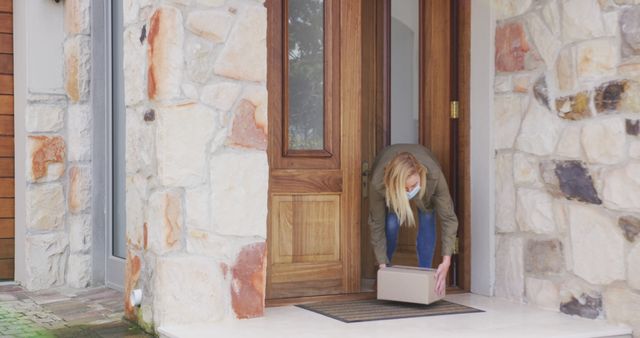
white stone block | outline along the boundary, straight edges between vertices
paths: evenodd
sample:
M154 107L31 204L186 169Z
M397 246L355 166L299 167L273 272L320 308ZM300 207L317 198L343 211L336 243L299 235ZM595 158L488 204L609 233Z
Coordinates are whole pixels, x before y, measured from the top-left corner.
M91 279L91 255L87 254L70 254L67 275L67 285L71 287L78 288L83 288L88 287Z
M581 143L585 151L588 161L592 163L613 164L620 162L626 157L626 150L625 146L626 140L625 124L623 119L615 118L609 118L602 120L592 120L583 127L581 138Z
M159 255L180 250L182 248L183 240L184 216L182 200L182 195L178 189L172 189L153 192L149 198L148 215L148 244L151 251Z
M556 228L553 215L552 202L551 196L545 192L536 189L524 188L517 189L517 202L516 219L521 230L526 231L530 231L539 234L549 234L554 232Z
M525 290L528 303L535 305L541 308L553 311L558 311L560 306L560 300L559 291L556 285L549 280L527 277L525 285L526 290Z
M214 227L211 221L211 189L207 184L199 187L185 190L186 218L186 223L189 228L194 228L203 229L209 231L215 231Z
M237 20L215 65L215 73L218 75L238 80L245 80L249 81L262 82L266 81L266 51L267 49L266 40L267 15L265 6L258 4L253 5L245 5L238 10Z
M68 242L66 234L59 232L46 234L26 236L25 245L25 260L26 272L25 287L29 290L37 290L65 284L65 273L67 265L68 255Z
M524 153L517 152L513 156L513 170L514 180L516 184L527 185L534 185L540 183L540 174L539 163L537 158Z
M567 0L562 2L562 28L563 38L565 43L577 40L588 39L601 36L605 34L604 26L602 20L600 7L597 0Z
M495 128L495 148L497 149L512 148L521 124L524 108L524 99L522 96L514 95L496 95L494 99L494 104L495 120L494 124Z
M64 119L65 105L61 103L33 103L26 106L26 132L56 132L63 128L64 124Z
M530 8L532 0L492 0L491 5L495 12L496 18L499 20L504 19L518 15L522 14Z
M604 183L602 194L605 206L612 209L623 210L637 212L640 208L640 163L631 162L625 166L620 168L608 171L603 175Z
M68 157L69 161L86 161L91 160L92 128L91 124L92 120L90 106L88 105L70 105L68 112L68 124L67 128L68 132L67 140L68 146Z
M124 97L126 106L132 106L137 104L146 99L147 93L147 83L146 79L147 63L146 56L148 47L146 43L141 42L142 25L133 25L124 29L123 38L123 65L124 87Z
M51 184L28 185L26 193L26 223L27 229L38 231L42 231L59 230L63 228L65 211L65 199L62 185L58 183L50 183Z
M144 118L145 114L156 116L156 112L152 110L145 110L142 108L133 109L128 107L126 114L126 138L125 151L126 173L130 175L138 173L149 176L155 175L157 170L155 144L155 136L156 130L154 121L145 122Z
M206 149L217 129L216 112L204 106L196 104L184 104L182 105L161 108L157 110L159 122L157 128L157 147L158 175L163 185L174 187L178 186L189 187L197 186L205 181L207 164Z
M203 11L194 11L189 14L186 21L186 27L192 32L197 35L212 41L216 43L220 43L225 41L231 27L233 21L233 17L228 11L218 10L207 10Z
M211 213L218 233L227 235L246 236L255 236L266 238L268 187L268 181L269 171L266 153L261 151L223 151L215 154L210 160L211 176L211 183L213 191L211 209Z
M75 215L67 217L67 221L69 230L69 244L71 254L89 253L92 246L92 238L91 215Z
M577 125L567 125L564 130L557 145L556 154L560 156L572 159L578 159L582 157L581 134L581 127Z
M524 275L523 260L524 242L522 238L515 237L508 235L498 235L496 239L496 270L495 293L496 297L504 298L519 301L523 301L524 291Z
M634 289L640 291L640 244L636 244L633 248L629 253L627 259L627 278L629 286Z
M513 175L513 155L509 154L499 154L496 159L496 232L512 232L517 230L517 224L515 218L515 211L516 207L515 202L515 191Z
M231 82L221 82L206 86L202 89L201 100L202 102L222 111L230 111L234 103L238 97L242 89L239 84Z
M158 258L153 281L153 287L155 291L153 302L153 313L154 323L156 327L171 325L199 323L198 324L215 322L221 320L229 307L228 290L223 289L223 277L219 267L219 262L215 260L198 256L180 255L181 256L162 257Z
M542 156L551 154L555 149L562 127L560 123L559 118L535 102L531 102L530 106L522 123L522 126L516 142L516 148L523 151Z
M616 220L601 211L597 207L573 204L568 207L568 214L571 231L572 252L574 273L588 282L594 284L607 284L617 280L625 280L625 272L624 239L616 225Z

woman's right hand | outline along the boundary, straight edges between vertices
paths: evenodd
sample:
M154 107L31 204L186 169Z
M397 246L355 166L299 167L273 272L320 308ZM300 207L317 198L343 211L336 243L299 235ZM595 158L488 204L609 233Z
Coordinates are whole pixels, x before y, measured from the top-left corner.
M386 267L386 264L380 264L379 267L381 269Z

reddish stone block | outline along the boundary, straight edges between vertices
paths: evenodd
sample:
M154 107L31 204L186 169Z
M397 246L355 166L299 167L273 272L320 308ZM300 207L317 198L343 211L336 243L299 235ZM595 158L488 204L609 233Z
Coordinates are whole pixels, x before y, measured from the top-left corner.
M514 22L500 25L496 28L495 43L496 52L495 53L495 63L497 72L513 72L525 70L527 54L532 50L527 40L523 24L519 22Z
M258 317L264 315L265 299L266 277L266 243L262 242L244 246L231 270L233 279L231 292L233 309L239 319Z
M220 263L220 268L223 273L224 278L226 279L229 271L228 272L229 268L228 265L224 263Z
M126 262L125 269L124 298L125 308L125 317L131 320L136 320L136 315L134 309L134 307L130 304L129 299L131 292L137 283L140 276L141 264L141 260L139 256L133 255L129 252Z
M173 7L165 6L157 9L154 13L150 20L149 29L147 37L148 43L148 98L155 100L170 99L178 96L180 92L180 86L182 74L183 56L182 52L184 36L182 20L182 16L179 10Z
M65 144L63 138L60 136L28 136L31 144L31 175L33 180L38 180L47 176L48 166L51 164L57 163L64 164L65 156Z
M247 100L243 99L239 103L235 113L231 134L229 138L229 142L231 145L262 150L267 150L267 136L265 132L266 128L263 120L256 115L256 106Z

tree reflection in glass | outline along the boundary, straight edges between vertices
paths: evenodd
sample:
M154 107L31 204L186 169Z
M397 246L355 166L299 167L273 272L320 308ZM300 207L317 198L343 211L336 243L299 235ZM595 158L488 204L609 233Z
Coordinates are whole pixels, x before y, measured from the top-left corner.
M324 148L324 9L324 0L288 0L288 119L288 148L294 150L320 150Z

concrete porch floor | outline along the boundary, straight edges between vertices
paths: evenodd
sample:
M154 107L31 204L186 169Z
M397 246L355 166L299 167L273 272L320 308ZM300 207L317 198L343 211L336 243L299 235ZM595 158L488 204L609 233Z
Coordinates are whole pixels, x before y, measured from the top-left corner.
M240 321L233 321L211 324L159 327L161 337L173 338L220 337L248 338L291 337L300 338L323 337L364 337L368 338L411 337L537 337L553 338L612 337L631 337L631 330L628 326L610 324L603 320L590 320L551 311L541 310L532 306L514 303L504 300L471 294L457 294L446 296L447 300L480 309L487 312L466 314L353 323L347 324L294 306L267 308L265 317Z

